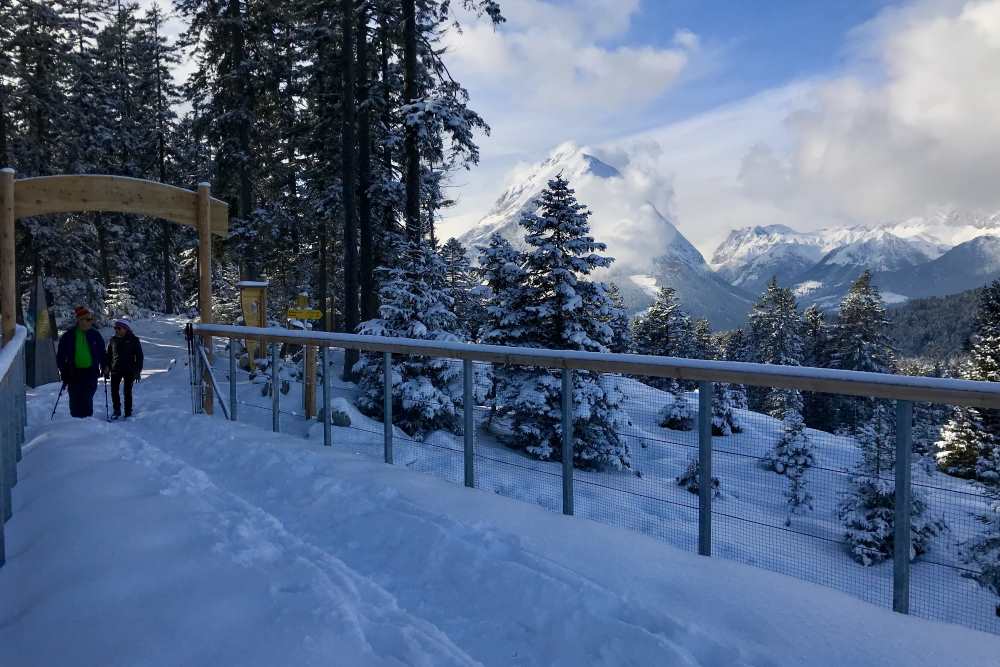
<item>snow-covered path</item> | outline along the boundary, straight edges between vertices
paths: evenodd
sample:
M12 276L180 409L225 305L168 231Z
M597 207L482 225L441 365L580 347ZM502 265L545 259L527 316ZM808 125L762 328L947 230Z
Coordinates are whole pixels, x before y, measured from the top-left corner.
M328 449L300 439L190 414L182 338L171 323L153 323L144 329L150 374L137 392L138 417L126 424L48 416L57 386L34 391L29 404L30 432L8 534L8 563L0 572L0 665L351 665L392 664L583 665L587 664L740 665L997 665L1000 637L896 615L834 591L726 561L697 557L628 531L548 512L538 507L375 462L339 447ZM165 374L172 356L179 364Z

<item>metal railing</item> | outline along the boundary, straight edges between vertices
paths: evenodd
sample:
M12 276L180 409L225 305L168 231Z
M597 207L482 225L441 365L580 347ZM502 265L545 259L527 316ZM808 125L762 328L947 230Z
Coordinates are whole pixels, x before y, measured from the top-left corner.
M502 347L320 332L311 332L216 325L195 325L197 345L213 336L230 339L230 378L228 416L237 418L235 341L253 339L271 347L272 430L279 431L281 410L277 373L278 344L319 347L323 361L322 404L324 446L332 445L330 422L331 397L328 356L330 347L382 354L384 378L389 376L393 354L461 360L464 429L461 454L462 480L467 487L477 486L477 461L495 461L546 475L553 473L529 466L497 460L476 451L476 420L474 401L474 363L527 366L560 370L562 382L562 420L561 511L569 516L575 513L574 478L590 493L596 488L632 494L638 502L659 501L697 511L697 552L705 557L713 554L713 516L724 522L741 519L756 528L783 529L774 525L722 511L713 511L714 458L731 455L761 461L760 456L747 452L725 451L713 446L713 395L716 383L771 387L895 401L895 447L894 488L892 574L892 608L899 613L911 613L911 507L913 502L911 476L914 402L969 406L1000 409L1000 384L970 381L731 362L720 362L633 355ZM635 377L664 378L687 381L698 387L698 408L694 432L696 443L670 443L695 449L697 465L697 506L611 486L589 475L574 471L572 398L573 372L586 371ZM383 452L385 462L394 462L393 400L391 382L385 382ZM202 380L208 379L214 387L201 389L212 392L221 403L224 397L211 373L195 373ZM836 539L785 528L787 532L837 543ZM830 472L848 475L846 467Z
M12 517L12 489L17 483L18 476L17 465L22 459L22 446L25 440L26 412L26 383L25 351L26 331L24 327L17 326L13 338L0 349L0 568L4 565L6 558L4 524Z

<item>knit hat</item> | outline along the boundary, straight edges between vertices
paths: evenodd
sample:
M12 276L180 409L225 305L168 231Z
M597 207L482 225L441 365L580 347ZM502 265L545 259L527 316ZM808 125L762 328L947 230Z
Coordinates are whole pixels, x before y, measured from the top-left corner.
M124 319L116 319L113 326L116 328L118 327L122 327L128 331L131 331L130 323Z
M93 314L87 307L80 305L82 306L77 306L74 310L74 312L76 319L79 319Z

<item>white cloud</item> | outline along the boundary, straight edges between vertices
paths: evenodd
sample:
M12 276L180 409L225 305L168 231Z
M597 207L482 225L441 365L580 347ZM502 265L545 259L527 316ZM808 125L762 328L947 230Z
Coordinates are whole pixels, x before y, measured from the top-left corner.
M678 228L707 255L736 226L782 223L801 229L902 219L941 207L1000 210L1000 0L927 0L884 12L852 33L845 48L852 58L844 75L792 83L684 121L600 146L600 155L615 165L645 170L672 198L670 209ZM698 42L679 34L675 42L685 44L684 56L690 58ZM544 144L550 146L565 137L558 133Z
M1000 0L979 0L962 3L931 2L887 14L859 33L873 40L866 46L882 76L874 82L858 76L845 76L820 87L813 107L790 115L789 127L794 146L788 157L793 187L814 210L868 222L917 214L930 207L1000 208L1000 78Z
M697 36L687 31L678 33L675 47L607 46L608 41L624 35L639 5L639 0L570 0L558 3L541 0L511 0L504 3L504 11L510 22L495 30L484 22L468 23L462 32L452 32L447 36L448 64L456 78L469 88L475 106L493 127L493 138L486 140L488 151L494 155L508 153L537 155L565 139L590 142L595 128L602 128L606 135L628 117L638 113L663 94L688 66L692 51L697 47Z

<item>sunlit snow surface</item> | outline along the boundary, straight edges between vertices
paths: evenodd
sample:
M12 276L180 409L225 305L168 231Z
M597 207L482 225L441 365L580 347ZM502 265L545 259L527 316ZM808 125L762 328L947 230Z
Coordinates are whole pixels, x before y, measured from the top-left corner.
M269 433L267 412L244 406L246 424L191 416L183 342L174 323L136 323L146 342L149 376L137 389L137 418L127 423L69 419L63 406L53 423L47 418L58 387L51 385L31 393L29 439L15 492L15 516L7 526L8 563L0 572L0 665L708 665L997 665L1000 637L894 614L832 590L718 558L702 558L629 530L571 517L493 494L501 482L545 505L558 484L482 466L481 490L471 490L406 468L427 469L444 461L419 455L434 444L454 448L455 437L440 433L419 446L399 440L396 468L379 462L382 426L352 413L355 428L335 430L336 447L325 450L316 440ZM583 474L578 484L578 513L596 513L598 493ZM667 450L654 442L637 453L637 466L650 465ZM672 510L674 527L691 531L687 516ZM636 507L632 514L655 524L654 509ZM461 470L460 457L450 456L447 477ZM286 429L305 436L294 417L285 417ZM179 362L170 373L159 373L174 356ZM483 440L484 454L502 456Z

